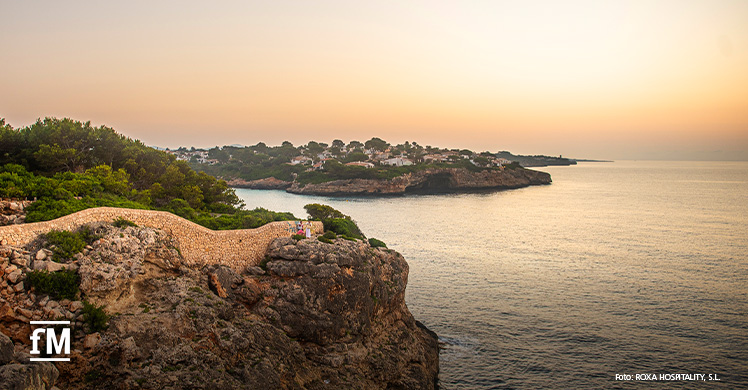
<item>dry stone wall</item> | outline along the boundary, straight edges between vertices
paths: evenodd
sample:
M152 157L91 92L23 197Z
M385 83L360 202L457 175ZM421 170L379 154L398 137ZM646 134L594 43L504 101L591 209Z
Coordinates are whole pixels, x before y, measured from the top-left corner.
M0 226L25 223L25 208L32 203L32 201L1 198L0 201Z
M271 241L278 237L290 236L296 233L296 221L273 222L254 229L213 231L170 213L162 211L143 210L106 207L88 209L50 221L0 227L0 245L23 246L35 239L38 235L54 230L75 230L86 224L98 222L111 222L118 218L124 218L142 226L160 229L173 235L178 242L179 250L188 265L222 264L237 269L258 264L262 260ZM324 231L322 223L317 221L302 221L305 228L309 227L313 234L320 234Z

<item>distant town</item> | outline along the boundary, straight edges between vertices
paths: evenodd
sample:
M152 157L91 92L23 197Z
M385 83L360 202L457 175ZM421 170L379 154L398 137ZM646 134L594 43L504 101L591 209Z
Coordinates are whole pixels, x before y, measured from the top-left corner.
M193 164L210 165L228 164L233 161L250 163L262 160L262 156L273 157L273 164L282 163L292 166L305 167L304 171L324 171L326 165L332 161L348 166L370 169L377 167L398 167L418 165L428 165L442 163L448 164L460 161L466 161L479 168L502 168L515 162L522 166L573 165L575 161L561 157L539 156L517 156L505 151L494 153L486 151L478 153L467 149L450 149L427 146L422 146L415 142L406 142L402 144L392 145L381 139L375 137L365 142L353 141L346 143L341 140L335 140L330 144L312 141L297 147L289 142L284 142L281 146L269 147L262 142L252 146L235 145L202 149L181 147L173 150L167 148L165 151L175 156L177 160L186 161Z

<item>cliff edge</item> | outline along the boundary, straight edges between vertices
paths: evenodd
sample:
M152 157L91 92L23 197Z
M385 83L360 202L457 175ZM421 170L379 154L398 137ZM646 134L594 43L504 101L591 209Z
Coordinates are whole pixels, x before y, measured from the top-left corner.
M409 266L396 251L372 247L366 242L338 238L329 243L311 239L276 238L271 244L261 265L238 270L223 265L187 266L175 246L174 237L165 231L144 227L117 227L100 222L89 227L98 239L72 258L56 263L42 236L24 247L0 246L0 331L11 338L13 345L3 341L5 357L0 363L0 378L17 382L0 383L0 387L91 389L95 388L192 389L435 389L438 372L438 348L436 335L414 320L404 301ZM62 318L72 321L71 361L44 365L29 365L29 320L52 320ZM57 299L30 286L32 270L55 272L63 267L77 271L80 292L72 299ZM94 328L83 301L104 306L109 318L106 328ZM11 373L36 369L26 379Z

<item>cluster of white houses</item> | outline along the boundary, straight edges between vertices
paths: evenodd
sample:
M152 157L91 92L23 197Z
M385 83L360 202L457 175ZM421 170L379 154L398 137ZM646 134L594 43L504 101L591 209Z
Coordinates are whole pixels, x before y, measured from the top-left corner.
M462 158L467 159L476 165L502 167L512 162L503 158L498 158L494 156L464 155L454 151L422 155L415 159L408 158L403 155L396 155L392 154L390 148L382 152L371 150L365 150L364 153L368 156L368 160L350 162L346 163L347 166L358 166L366 168L373 168L378 165L391 166L408 166L420 163L428 164L433 163L447 162ZM325 162L332 160L338 161L329 152L325 152L318 154L316 160L308 156L299 156L292 158L288 164L293 165L310 165L309 170L323 170ZM475 161L477 157L483 157L484 161L480 162Z
M165 152L174 155L178 161L192 161L197 162L203 164L214 165L220 162L216 159L209 158L208 151L202 150L182 150L184 149L176 150L172 150L166 149Z
M462 159L466 159L478 166L487 167L502 167L512 162L487 153L481 154L463 153L453 150L443 150L429 154L411 155L410 159L406 154L389 147L383 151L372 149L355 149L359 153L363 152L360 161L346 162L346 166L358 166L366 168L373 168L377 166L408 166L421 163L427 164L447 162ZM287 164L309 166L308 170L323 170L325 162L333 160L338 161L346 159L341 156L347 156L349 151L343 146L335 156L329 148L316 155L300 155L292 158ZM174 154L177 160L188 161L211 165L219 163L217 159L210 158L208 151L200 149L190 149L181 148L177 150L166 149L166 153Z

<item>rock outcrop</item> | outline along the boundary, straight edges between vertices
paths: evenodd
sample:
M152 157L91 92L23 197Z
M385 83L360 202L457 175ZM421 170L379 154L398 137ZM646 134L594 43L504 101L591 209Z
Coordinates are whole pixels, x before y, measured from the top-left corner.
M409 267L401 255L391 250L374 248L364 241L335 240L330 244L311 239L278 238L271 243L264 262L240 271L223 265L187 266L173 246L173 237L156 229L137 227L118 228L103 224L91 227L100 238L62 266L78 270L81 291L76 300L55 300L30 288L26 277L33 268L50 267L49 255L40 239L24 248L0 247L0 331L16 342L12 361L0 339L0 364L9 361L0 368L0 388L46 388L87 389L91 388L198 389L431 389L436 387L438 368L437 336L415 321L403 301ZM28 364L30 320L49 320L64 317L72 322L71 362L58 362L33 369L15 366ZM105 306L109 315L108 328L95 330L86 324L82 300ZM12 385L6 371L16 373L42 384L38 387Z
M526 169L489 170L473 172L463 168L434 168L410 173L387 180L365 179L338 180L316 184L301 185L295 182L286 191L299 194L332 196L339 195L395 195L418 192L455 192L494 189L506 189L519 188L532 185L551 184L551 178L548 173Z

